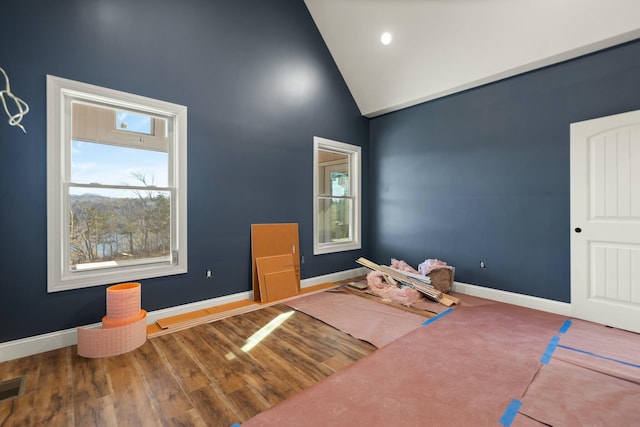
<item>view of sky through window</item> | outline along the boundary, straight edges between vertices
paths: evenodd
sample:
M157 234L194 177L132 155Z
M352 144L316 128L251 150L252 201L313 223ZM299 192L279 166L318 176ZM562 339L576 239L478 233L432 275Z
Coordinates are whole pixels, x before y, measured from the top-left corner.
M72 141L72 149L71 182L85 184L120 185L132 185L139 186L144 185L137 177L144 176L147 185L162 187L168 187L168 153L118 146L88 142ZM86 192L86 188L74 188L72 194L80 194Z

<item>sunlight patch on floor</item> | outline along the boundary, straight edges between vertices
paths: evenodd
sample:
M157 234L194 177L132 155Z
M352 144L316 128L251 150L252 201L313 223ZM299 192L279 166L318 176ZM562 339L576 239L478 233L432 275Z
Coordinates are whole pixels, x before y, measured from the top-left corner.
M294 310L280 314L250 337L248 338L246 344L240 349L245 353L249 351L259 343L281 325L292 315L296 312Z

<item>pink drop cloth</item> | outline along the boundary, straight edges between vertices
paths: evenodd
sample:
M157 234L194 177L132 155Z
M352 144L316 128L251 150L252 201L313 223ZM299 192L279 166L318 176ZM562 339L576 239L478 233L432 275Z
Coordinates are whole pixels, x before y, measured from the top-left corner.
M426 318L422 316L408 312L343 292L323 292L285 302L286 305L320 320L357 338L368 342L380 348L420 327Z

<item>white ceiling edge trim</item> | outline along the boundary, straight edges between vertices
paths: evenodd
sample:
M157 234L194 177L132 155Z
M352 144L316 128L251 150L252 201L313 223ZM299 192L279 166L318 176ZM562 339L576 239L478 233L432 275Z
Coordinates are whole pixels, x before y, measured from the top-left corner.
M372 118L397 111L467 90L475 88L491 83L548 66L573 59L628 42L635 40L640 38L640 29L635 30L624 33L554 55L498 73L439 92L431 94L427 96L396 104L389 107L369 112L360 111L362 115L368 118Z

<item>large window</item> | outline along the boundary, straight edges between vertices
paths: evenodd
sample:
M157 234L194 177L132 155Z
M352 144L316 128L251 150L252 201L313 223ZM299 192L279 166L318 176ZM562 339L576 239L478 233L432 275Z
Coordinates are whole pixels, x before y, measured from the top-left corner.
M360 233L360 147L322 138L314 137L314 254L320 254L357 249L361 248Z
M182 106L47 75L47 127L48 292L183 273L187 272L186 197L186 180L187 108Z

